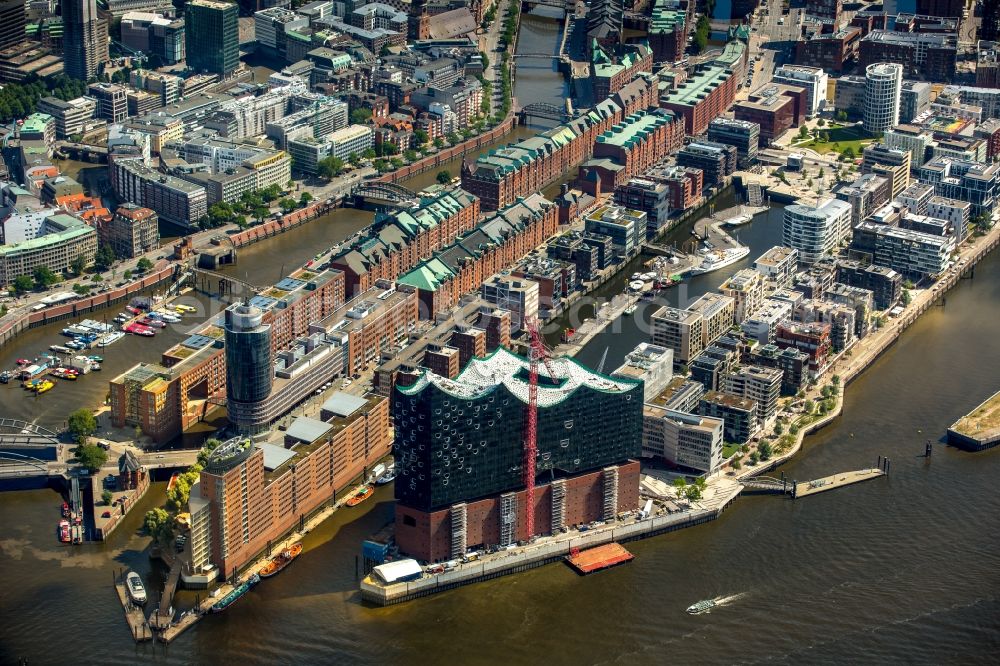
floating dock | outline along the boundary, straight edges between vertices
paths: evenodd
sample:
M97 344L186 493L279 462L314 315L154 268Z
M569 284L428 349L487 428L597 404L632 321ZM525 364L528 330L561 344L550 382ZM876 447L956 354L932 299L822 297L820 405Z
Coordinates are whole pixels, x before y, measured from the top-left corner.
M149 641L153 639L153 634L146 620L142 608L133 604L126 589L124 576L126 576L124 570L120 575L116 574L114 578L115 588L124 611L126 620L135 641L140 642Z
M947 433L948 443L963 449L974 451L981 451L1000 444L1000 390L949 427Z
M608 568L626 563L634 559L634 555L617 543L608 543L585 551L573 550L566 560L569 565L581 575L585 575Z
M793 497L798 498L820 493L830 490L884 476L887 474L882 470L875 468L840 473L807 482L801 482L794 485Z

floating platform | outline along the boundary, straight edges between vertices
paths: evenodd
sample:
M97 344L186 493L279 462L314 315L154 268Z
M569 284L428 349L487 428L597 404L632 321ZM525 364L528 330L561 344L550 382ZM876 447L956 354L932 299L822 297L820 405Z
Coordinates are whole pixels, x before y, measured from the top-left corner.
M1000 390L957 421L948 429L947 434L948 443L963 449L971 451L981 451L1000 444Z
M885 471L875 468L840 473L807 482L801 482L794 485L793 498L799 498L815 494L880 477L885 476Z
M613 542L580 552L575 549L566 559L567 563L582 576L608 568L626 563L634 559L634 555L619 544Z
M147 622L142 609L131 602L125 585L124 578L117 575L115 577L115 588L123 608L126 620L133 637L136 642L152 641L153 636L152 632Z

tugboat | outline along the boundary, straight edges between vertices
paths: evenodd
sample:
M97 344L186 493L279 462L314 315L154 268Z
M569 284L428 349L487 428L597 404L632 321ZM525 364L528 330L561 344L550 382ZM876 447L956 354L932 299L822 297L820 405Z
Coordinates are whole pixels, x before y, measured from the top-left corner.
M210 608L211 613L219 613L225 610L243 596L254 586L260 581L259 575L255 573L243 583L239 585Z
M129 572L126 577L126 587L130 597L135 604L144 605L147 600L147 595L144 586L140 577L136 572Z
M59 540L63 543L70 543L71 539L70 532L70 525L69 521L64 519L60 521L58 525L59 531Z
M686 611L688 614L697 615L708 611L715 607L716 603L714 599L709 599L696 602L687 608Z
M301 554L303 547L301 543L296 543L291 546L283 550L276 556L271 559L258 573L261 578L267 578L278 574L296 558Z
M374 488L370 485L366 485L363 489L346 501L346 505L349 507L353 507L358 505L370 497L374 493Z

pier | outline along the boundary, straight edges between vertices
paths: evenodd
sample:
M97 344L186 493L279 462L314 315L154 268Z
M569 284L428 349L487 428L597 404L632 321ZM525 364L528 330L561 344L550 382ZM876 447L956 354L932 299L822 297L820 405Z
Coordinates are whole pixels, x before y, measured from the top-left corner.
M860 470L841 473L836 474L811 481L796 483L793 487L793 498L804 497L835 489L869 480L886 476L885 472L880 469L869 468Z
M152 631L146 621L142 608L135 605L129 596L126 587L125 578L127 571L123 569L114 573L114 585L125 614L125 618L133 637L136 642L150 641L153 637Z
M947 435L948 443L961 448L972 451L980 451L1000 444L1000 391L998 391L948 428Z

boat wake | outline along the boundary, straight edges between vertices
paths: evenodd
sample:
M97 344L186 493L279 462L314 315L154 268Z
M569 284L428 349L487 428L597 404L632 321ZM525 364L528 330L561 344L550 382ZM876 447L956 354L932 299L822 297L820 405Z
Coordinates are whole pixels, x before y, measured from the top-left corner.
M723 606L731 604L742 598L746 596L747 593L740 593L732 595L718 597L713 600L716 607Z

